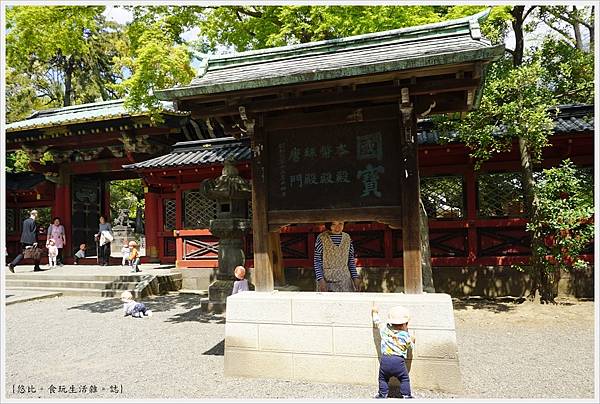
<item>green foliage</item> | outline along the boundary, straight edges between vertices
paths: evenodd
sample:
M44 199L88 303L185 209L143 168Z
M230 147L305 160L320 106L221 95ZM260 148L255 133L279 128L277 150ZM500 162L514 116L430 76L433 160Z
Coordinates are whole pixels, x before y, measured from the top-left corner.
M161 21L155 23L142 34L139 39L139 47L131 57L123 60L124 65L132 71L131 77L114 86L119 92L128 94L125 105L130 110L139 110L144 106L150 109L152 118L158 121L161 104L153 95L154 90L188 83L195 76L190 64L192 55L184 45L173 45L173 39L167 32L167 25Z
M581 259L582 251L594 240L594 214L593 187L586 186L592 177L591 173L586 176L581 174L570 160L565 160L561 166L543 171L542 178L535 184L535 190L537 197L537 207L535 217L527 224L527 230L543 242L535 246L537 256L542 258L541 263L543 269L547 274L551 274L561 269L566 271L581 270L587 268L588 264Z
M18 150L11 153L6 153L6 171L15 173L29 171L29 164L30 160L26 152L22 150Z
M133 7L134 19L127 31L130 44L128 56L119 59L119 64L121 68L131 72L131 76L117 84L110 86L121 95L126 96L125 107L133 111L139 111L143 108L147 108L150 112L151 119L156 122L161 120L160 112L163 106L154 95L154 90L188 84L194 76L194 72L191 66L191 52L183 42L181 38L181 34L196 23L199 7L161 7Z
M213 50L224 45L233 47L240 51L316 41L419 25L470 15L485 9L485 7L395 6L229 6L205 10L205 17L200 23L202 33L207 39ZM499 17L494 14L494 21Z
M594 52L588 52L577 49L565 41L550 37L545 40L540 48L533 56L533 60L538 61L544 68L541 77L546 87L552 91L558 103L562 104L579 103L594 103Z
M541 86L540 77L543 73L543 69L538 62L512 69L507 62L498 62L490 69L479 108L469 113L464 120L458 122L439 122L440 127L444 132L453 129L457 130L460 138L472 151L471 156L475 158L477 167L497 153L510 150L514 139L521 137L527 141L528 150L534 160L540 160L543 147L549 146L548 137L553 131L553 122L547 111L555 103L549 91Z
M110 182L110 201L111 217L116 218L118 217L120 209L129 209L129 216L131 220L135 220L137 208L144 209L145 204L143 184L141 179L129 179L127 180L116 180Z
M15 79L9 81L8 94L8 120L14 120L22 118L35 109L95 101L99 98L105 100L115 96L104 88L107 82L114 82L120 77L113 70L113 58L117 56L116 46L119 42L120 33L118 24L107 22L102 14L105 7L57 6L15 6L7 9L7 32L6 36L7 76Z

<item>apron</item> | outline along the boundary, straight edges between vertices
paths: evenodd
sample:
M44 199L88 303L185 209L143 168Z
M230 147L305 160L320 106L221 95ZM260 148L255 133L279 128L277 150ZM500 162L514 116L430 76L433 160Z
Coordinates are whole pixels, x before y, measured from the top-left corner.
M324 278L327 284L328 290L334 292L353 292L354 288L348 265L348 259L350 247L350 236L346 233L342 233L342 240L339 246L336 246L331 239L328 232L324 232L319 235L323 246L323 270Z
M63 248L63 240L64 228L62 225L56 226L54 224L50 224L51 228L50 237L53 238L55 242L55 246L58 248Z

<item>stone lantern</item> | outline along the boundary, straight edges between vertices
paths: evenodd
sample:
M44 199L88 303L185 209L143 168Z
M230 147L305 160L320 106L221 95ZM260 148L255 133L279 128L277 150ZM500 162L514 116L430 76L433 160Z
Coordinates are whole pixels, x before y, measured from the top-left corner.
M217 218L210 221L209 229L213 235L220 238L218 256L218 270L216 279L209 287L209 294L208 301L204 300L203 309L215 312L224 312L226 299L231 293L235 279L233 271L236 266L245 264L245 256L243 246L243 239L245 232L251 229L251 222L248 218L248 201L251 197L251 186L249 182L241 177L232 160L225 160L221 176L215 179L208 179L203 181L201 189L204 194L210 198L215 200L217 204Z

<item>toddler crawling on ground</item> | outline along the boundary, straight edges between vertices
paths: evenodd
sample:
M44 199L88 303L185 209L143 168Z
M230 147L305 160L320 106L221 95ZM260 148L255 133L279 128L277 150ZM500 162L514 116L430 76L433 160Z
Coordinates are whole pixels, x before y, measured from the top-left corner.
M124 313L124 317L130 315L134 318L151 317L152 313L143 303L139 303L133 300L132 294L128 291L126 291L121 294L121 301L125 304L123 305Z

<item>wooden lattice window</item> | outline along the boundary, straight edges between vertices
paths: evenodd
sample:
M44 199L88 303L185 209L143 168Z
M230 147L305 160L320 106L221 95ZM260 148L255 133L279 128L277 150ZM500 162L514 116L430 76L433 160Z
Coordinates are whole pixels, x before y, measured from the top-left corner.
M432 176L430 177L422 177L420 182L421 196L425 209L429 218L442 219L448 219L463 218L465 215L465 204L464 181L463 176Z
M17 211L14 209L6 209L6 233L8 234L12 234L17 232L17 224L16 215Z
M505 173L486 173L478 175L478 216L483 217L519 217L525 214L523 198L523 189L520 172L507 172Z
M176 228L176 201L173 199L165 199L163 203L163 221L164 225L163 226L165 231L169 231Z
M196 190L188 190L183 193L183 205L184 215L183 220L184 228L189 229L195 229L208 228L211 220L216 218L217 209L217 205L215 201L202 194Z

